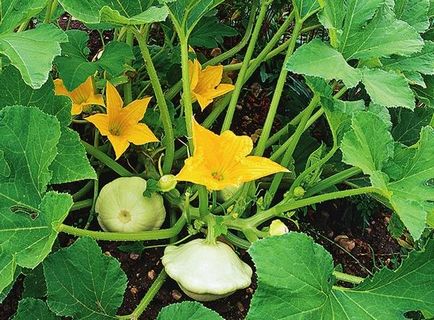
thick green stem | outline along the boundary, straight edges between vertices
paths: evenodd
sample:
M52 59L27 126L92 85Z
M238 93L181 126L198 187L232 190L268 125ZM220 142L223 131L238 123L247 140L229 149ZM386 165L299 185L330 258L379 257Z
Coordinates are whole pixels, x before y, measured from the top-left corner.
M333 271L333 274L337 280L355 284L359 284L365 280L364 278L348 274L336 271Z
M291 211L296 209L323 202L352 196L370 193L378 193L381 191L374 187L369 186L356 189L344 190L311 197L295 201L283 202L267 210L261 212L251 217L239 222L240 225L245 226L256 227L272 218L280 215L285 212Z
M253 33L248 46L243 62L241 69L238 75L234 90L232 93L231 99L222 127L221 132L228 130L230 128L240 93L246 76L250 61L253 55L255 46L261 30L262 24L266 15L267 9L270 1L262 1L259 14L257 18Z
M49 23L51 22L51 18L57 6L57 0L50 0L48 4L47 5L46 10L46 14L43 22L48 24Z
M134 34L138 42L140 50L144 60L146 67L154 92L160 112L160 116L165 134L164 139L164 144L166 151L162 167L165 174L170 173L173 163L175 150L173 129L168 106L159 80L157 72L152 61L152 59L146 43L146 38L144 34L140 33L137 29L133 29Z
M84 208L91 207L93 203L93 200L91 199L85 199L87 200L78 201L74 203L70 210L72 213L72 211L76 211Z
M84 141L81 141L86 150L86 152L94 157L100 161L106 166L121 176L133 176L133 174L126 169L108 156L103 152L91 145Z
M321 181L313 187L307 190L305 196L308 197L318 193L346 180L359 174L362 173L362 170L358 168L354 167L347 169L331 176Z
M259 140L255 152L255 156L262 156L265 150L266 144L271 132L272 127L277 110L282 94L284 86L288 72L285 67L285 65L283 65L277 82L270 106ZM300 33L302 26L302 21L296 21L292 35L290 44L288 48L284 63L287 61L292 54L295 48L296 42Z
M126 82L123 86L124 92L124 104L126 105L130 103L133 99L132 94L132 82L131 78L129 78L127 84ZM129 31L128 29L125 42L131 47L131 51L133 49L133 45L134 37L133 33L130 29ZM129 65L131 65L132 61L131 60L126 62Z
M74 201L79 200L83 197L92 189L94 182L94 180L90 180L92 181L89 181L79 190L73 194L72 193L72 197Z
M193 151L192 135L193 137L192 128L193 112L191 92L190 85L189 66L188 51L188 39L179 34L180 39L181 51L182 82L183 88L182 100L185 116L186 129L187 129L188 144L191 151Z
M198 186L199 200L199 209L200 215L202 219L206 217L207 216L209 212L208 207L208 192L205 186Z
M129 233L107 232L86 230L62 224L59 226L57 231L69 234L75 236L91 237L96 240L115 241L141 241L156 240L169 239L179 234L186 223L186 218L183 216L181 216L173 227L166 229Z
M319 101L319 97L315 95L312 99L307 108L296 130L292 136L291 142L288 147L280 163L282 166L287 167L291 160L296 147L304 131L310 117L313 111L316 107ZM271 185L269 189L270 199L270 203L273 198L282 180L284 174L278 172L274 177Z
M167 278L167 274L164 269L163 269L155 280L142 299L139 304L136 308L130 315L119 316L116 318L125 320L130 319L134 319L132 320L139 319L139 318L146 309L151 301L153 300L155 296L161 288Z

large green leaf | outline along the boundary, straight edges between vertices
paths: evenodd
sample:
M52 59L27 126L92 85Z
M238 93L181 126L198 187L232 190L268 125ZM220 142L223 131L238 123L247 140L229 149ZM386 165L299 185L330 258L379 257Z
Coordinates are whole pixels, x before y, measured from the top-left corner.
M166 19L168 12L165 7L160 7L152 6L154 2L153 0L119 0L115 1L107 0L91 0L87 1L77 0L58 0L64 9L75 17L83 22L93 24L104 22L110 23L116 25L127 25L144 24L162 21Z
M381 170L386 162L393 156L394 146L394 142L392 136L389 131L388 124L378 116L370 112L359 112L352 118L351 130L345 134L341 144L341 148L343 155L343 161L348 164L358 167L366 174L370 174L377 170Z
M197 302L185 301L185 302L173 304L165 307L162 309L157 318L157 320L174 320L172 319L181 320L222 320L224 319L215 312L209 309Z
M298 11L299 16L303 19L305 19L312 15L312 14L320 8L319 2L316 0L293 0L293 3L296 7Z
M389 56L393 54L402 55L408 55L420 51L424 44L423 40L416 30L407 23L396 19L391 12L381 12L365 27L357 29L352 31L347 39L341 40L341 51L347 60L354 59L368 59Z
M413 88L418 98L426 105L432 108L434 108L434 76L432 75L424 77L424 81L426 85L426 88L416 87Z
M46 114L34 107L15 106L4 108L0 113L0 149L4 154L4 158L10 169L9 175L0 177L0 292L12 281L16 266L34 268L47 256L57 235L57 227L63 221L72 205L72 200L69 195L52 192L46 193L46 189L51 177L49 166L57 154L56 146L60 137L60 124L56 118Z
M403 107L414 110L415 105L415 98L412 90L411 90L407 81L403 75L397 74L391 71L390 72L379 69L372 69L364 68L362 71L363 84L365 85L366 90L370 96L373 103L383 106L390 107Z
M397 18L401 20L405 21L418 31L420 34L427 30L430 24L428 16L430 5L430 0L395 0L395 6L394 10Z
M420 132L422 128L429 125L433 116L434 110L429 108L419 107L412 111L405 109L399 109L393 110L393 118L395 125L392 130L392 134L395 140L396 141L408 146L415 144L419 139Z
M67 35L61 30L52 25L45 25L45 24L33 29L16 33L8 33L0 35L0 52L8 57L13 65L19 70L25 83L34 88L39 88L47 81L49 73L52 68L52 64L54 57L60 55L61 52L60 43L67 42Z
M181 31L187 35L191 34L192 31L200 20L203 17L212 9L225 0L159 0L159 2L163 3L168 9L170 11L171 17L175 24L181 28L183 28Z
M48 0L16 1L18 0L2 0L0 3L0 34L3 33L11 32L21 23L26 21L35 16L44 9L47 4Z
M48 293L47 302L51 310L62 316L70 316L76 319L113 319L123 300L123 295L127 285L127 277L120 267L120 263L115 258L104 255L95 240L88 238L79 238L74 244L49 256L43 263Z
M134 58L131 47L125 43L113 41L106 45L100 59L94 62L88 60L89 51L87 44L89 38L87 33L79 30L71 30L67 32L69 42L62 45L62 56L56 58L55 62L60 76L66 88L71 91L87 80L86 79L100 69L107 71L112 76L117 76L125 71L125 62Z
M27 298L20 301L18 305L18 309L15 315L12 320L53 320L60 319L54 313L50 311L47 305L44 301L37 299Z
M26 85L21 78L19 73L14 67L10 66L4 69L0 76L0 94L2 98L0 101L0 110L6 106L11 105L34 106L47 113L56 116L62 125L60 139L57 148L57 155L50 167L52 171L52 177L49 183L63 183L87 179L95 179L96 175L88 160L83 146L77 133L66 127L71 121L71 103L68 97L60 96L55 96L53 83L51 80L47 82L39 89L33 89ZM1 159L0 161L0 175L2 170Z
M212 16L205 19L200 20L196 27L191 34L189 44L194 47L203 47L212 49L217 47L223 44L223 37L229 37L234 36L238 34L237 30L223 23L220 23L216 16Z
M334 79L343 81L347 87L355 87L361 79L361 75L359 70L355 69L348 65L341 53L337 51L318 39L315 39L297 49L287 62L286 66L287 70L297 73L319 77L328 80Z
M420 237L425 227L427 214L434 211L434 188L432 184L434 180L434 129L429 126L422 128L420 135L420 139L415 148L407 148L401 147L399 151L391 162L391 168L385 171L392 178L385 182L387 187L384 191L389 198L390 202L404 224L416 240Z
M430 241L424 251L412 253L397 270L393 271L385 268L355 288L344 288L333 286L334 282L332 277L333 263L331 255L309 237L303 234L292 232L283 236L267 238L256 242L252 245L249 251L255 263L258 277L258 287L253 297L247 319L251 320L274 319L333 319L388 320L405 319L404 312L418 310L434 311L434 275L431 271L434 267L434 241Z
M382 59L383 67L390 70L407 71L418 72L423 74L430 75L434 74L434 42L430 41L425 41L425 44L422 50L410 56L395 56L391 58L386 59Z

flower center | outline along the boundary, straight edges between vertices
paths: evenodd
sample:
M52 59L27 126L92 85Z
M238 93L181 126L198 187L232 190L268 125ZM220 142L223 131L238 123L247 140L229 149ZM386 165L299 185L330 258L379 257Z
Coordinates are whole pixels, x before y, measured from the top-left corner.
M212 172L211 175L215 180L220 181L224 180L224 178L222 174L218 172Z
M129 211L124 209L119 212L118 217L120 221L121 222L125 224L131 221L131 215Z
M116 136L120 136L121 134L121 127L118 123L114 124L109 127L109 131L112 135Z

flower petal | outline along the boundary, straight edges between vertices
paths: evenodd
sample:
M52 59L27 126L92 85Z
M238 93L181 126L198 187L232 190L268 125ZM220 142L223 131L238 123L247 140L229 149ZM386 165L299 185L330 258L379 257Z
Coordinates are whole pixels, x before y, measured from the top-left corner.
M109 133L108 138L112 145L114 149L116 156L116 160L119 159L122 154L126 151L130 144L124 136L117 136L110 134Z
M220 190L224 188L221 184L221 182L217 180L212 177L212 172L206 165L202 157L193 156L185 160L185 163L183 167L180 172L176 176L177 181L186 181L205 186L210 190Z
M195 96L200 106L202 111L210 104L213 102L213 99L208 97L209 96L202 96L202 95L198 93L194 93Z
M250 137L246 136L239 136L235 135L232 131L228 130L220 134L220 146L221 150L220 153L219 166L217 171L221 173L225 176L228 175L232 175L232 168L239 163L244 160L246 156L250 154L253 148L253 143Z
M83 111L83 106L84 106L83 104L73 103L72 102L71 115L78 115L82 113Z
M135 100L129 104L124 108L121 110L122 120L122 124L125 125L136 124L143 118L146 111L148 105L151 99L151 97L146 97L146 98Z
M197 87L199 91L204 89L207 88L214 88L219 85L222 79L223 73L223 68L222 64L217 66L207 66L200 74L199 81Z
M106 89L107 109L107 113L109 117L114 119L118 118L119 114L121 111L123 105L123 101L116 88L108 81L107 80Z
M281 172L289 172L289 170L281 165L276 163L269 159L262 157L252 156L248 156L236 165L231 168L230 175L225 176L225 182L229 184L238 184L255 180L273 174Z
M103 136L105 136L109 135L109 123L108 116L105 114L96 114L85 118L85 120L86 120L94 124L98 129Z
M220 84L215 89L213 93L214 94L214 98L218 97L223 95L234 90L235 86L231 84Z
M62 79L56 79L52 82L54 82L55 95L70 96L70 92L65 87Z
M190 90L193 91L196 87L198 83L200 72L201 74L201 66L198 60L196 58L193 62L191 61L188 62L189 66L190 87Z
M142 123L140 123L133 126L128 127L123 136L125 136L128 141L136 145L140 145L151 142L158 142L159 140L149 128L148 126Z

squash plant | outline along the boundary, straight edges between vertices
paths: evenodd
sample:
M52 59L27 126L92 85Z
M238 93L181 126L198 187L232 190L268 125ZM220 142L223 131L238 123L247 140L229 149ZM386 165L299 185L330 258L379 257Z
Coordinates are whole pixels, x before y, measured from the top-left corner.
M223 0L43 0L20 2L9 0L1 2L0 47L2 62L0 82L0 302L6 297L17 277L42 267L46 293L21 299L14 319L56 319L63 316L75 319L138 319L169 275L195 300L213 300L250 285L252 269L235 254L237 249L247 249L255 264L257 287L246 319L402 319L407 311L419 311L426 319L434 316L434 188L434 45L433 30L434 2L430 0L252 0L244 31L236 45L207 60L200 50L222 47L223 37L238 35L236 30L219 22L215 12L227 3ZM395 271L385 268L366 279L336 271L330 254L304 233L289 232L282 221L296 218L297 210L320 203L357 195L369 195L394 211L393 222L414 241L415 248ZM154 241L167 246L163 260L165 267L131 315L117 315L128 281L117 259L102 254L97 241ZM249 136L238 136L231 130L244 87L265 62L280 63L268 112L255 144ZM290 77L304 86L309 102L277 132L272 131ZM63 13L97 31L111 30L113 36L91 60L86 31L60 29L57 17ZM164 307L157 319L222 319L219 315L195 301ZM314 150L308 150L302 139L319 118L326 122L332 139ZM260 45L259 38L272 5L286 12L266 44ZM87 223L77 227L64 222L79 209L88 213ZM79 237L72 245L60 249L56 240L60 232ZM299 163L296 154L300 149L311 155ZM305 36L321 29L323 37ZM230 63L234 56L242 62Z

